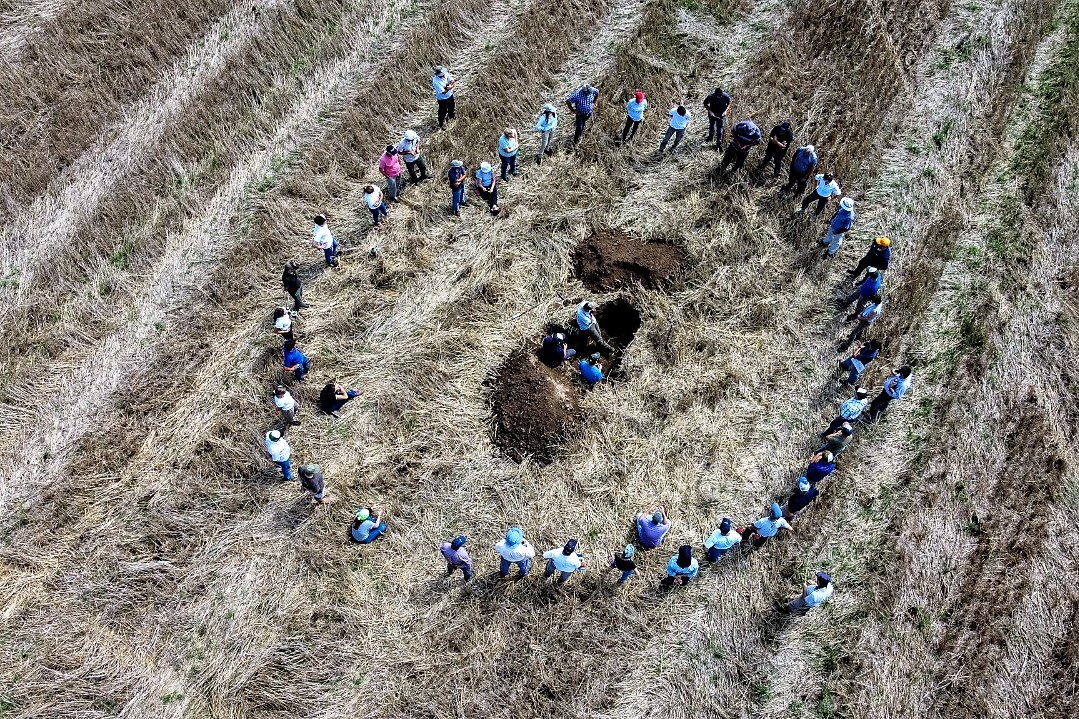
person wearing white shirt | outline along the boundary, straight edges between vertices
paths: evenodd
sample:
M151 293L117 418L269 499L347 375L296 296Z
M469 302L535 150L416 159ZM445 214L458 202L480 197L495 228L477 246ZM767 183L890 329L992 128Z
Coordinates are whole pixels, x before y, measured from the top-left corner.
M270 460L280 468L285 480L291 480L293 476L290 463L291 449L288 443L283 437L281 431L273 430L266 434L265 439L265 451Z
M326 216L319 214L314 217L314 223L312 245L317 248L323 250L325 261L328 266L336 266L338 261L337 257L339 245L336 239L328 228Z
M830 197L839 196L843 193L838 183L830 173L824 173L815 175L816 186L813 193L806 196L801 203L801 208L796 214L801 217L812 203L817 203L813 215L814 219L824 211Z
M741 535L732 525L732 521L728 518L724 518L719 528L712 533L704 542L706 557L709 561L715 562L721 557L742 541Z
M587 566L586 562L576 551L578 543L576 539L570 539L563 548L553 548L542 555L547 561L544 572L544 577L549 579L557 570L560 574L557 584L561 585L565 583L573 574Z
M447 68L439 66L434 68L434 73L432 79L432 86L435 93L437 104L437 113L439 129L443 129L446 121L455 119L455 100L454 96L455 80Z
M274 403L276 407L281 413L282 418L285 423L285 430L291 425L300 425L297 415L299 410L299 405L284 385L279 385L275 388L274 399Z
M412 129L406 131L397 147L398 152L405 164L412 182L416 183L431 179L429 175L425 160L422 154L420 136Z
M373 223L376 228L380 227L382 218L388 218L389 212L385 204L383 191L378 187L374 185L367 185L364 189L364 193L363 198L365 203L372 215Z
M683 105L679 105L667 111L670 118L669 125L659 146L659 153L663 153L669 140L674 136L674 141L671 147L671 153L673 154L682 140L691 117L691 115Z
M539 143L535 159L537 165L541 164L543 156L553 153L552 144L554 132L558 125L558 111L553 104L548 103L544 105L536 120L534 127L539 136Z
M293 321L287 307L281 306L274 309L273 320L273 329L274 333L280 336L285 340L294 340L294 334L292 330Z
M535 553L534 547L524 538L522 529L518 527L513 527L508 530L504 539L496 543L494 547L500 558L500 576L504 578L508 577L513 565L517 565L521 577L527 576L530 570Z
M834 589L831 577L825 572L821 571L816 574L814 583L806 584L800 596L786 604L783 610L788 613L800 616L805 614L811 609L819 606L828 601L832 597Z
M628 142L634 138L640 125L644 118L644 114L648 106L648 103L642 90L637 90L632 98L627 102L626 111L627 115L624 127L622 133L622 143Z

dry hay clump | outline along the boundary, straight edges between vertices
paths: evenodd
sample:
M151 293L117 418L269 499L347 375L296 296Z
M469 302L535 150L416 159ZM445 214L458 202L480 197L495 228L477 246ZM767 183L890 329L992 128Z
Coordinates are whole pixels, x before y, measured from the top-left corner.
M642 242L619 230L605 229L594 232L576 247L573 258L576 276L588 289L599 291L609 291L635 283L651 289L659 288L682 269L685 258L684 252L675 245L656 242Z

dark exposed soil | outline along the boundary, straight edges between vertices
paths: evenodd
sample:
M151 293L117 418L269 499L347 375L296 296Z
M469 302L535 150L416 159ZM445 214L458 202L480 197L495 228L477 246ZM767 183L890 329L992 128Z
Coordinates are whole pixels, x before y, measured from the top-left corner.
M495 378L492 399L495 420L494 443L513 459L520 461L529 455L541 462L551 462L555 448L564 438L568 427L578 416L578 390L573 387L566 371L549 367L539 360L535 347L524 347L511 354L500 368Z
M604 229L594 233L579 245L574 252L574 262L576 275L587 288L596 291L609 291L638 282L644 287L654 289L673 277L681 268L685 259L683 251L675 245L640 241L618 230Z

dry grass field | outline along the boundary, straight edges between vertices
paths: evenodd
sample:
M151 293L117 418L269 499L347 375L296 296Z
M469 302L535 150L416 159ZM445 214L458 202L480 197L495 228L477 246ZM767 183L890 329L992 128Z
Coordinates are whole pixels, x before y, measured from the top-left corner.
M268 0L153 3L142 0L0 0L0 718L573 717L1065 718L1079 705L1079 131L1079 0L564 0ZM849 330L834 302L869 241L882 233L894 239L882 320L871 330L885 348L865 376L876 392L892 367L914 365L913 391L857 437L790 535L703 568L694 584L666 594L655 587L678 543L699 544L726 515L742 526L788 492L845 392L836 386L837 341ZM836 260L822 261L816 242L825 224L794 221L779 182L754 170L719 179L700 101L718 83L734 95L733 121L752 116L765 131L787 118L857 202L859 220ZM532 361L545 328L566 323L580 297L597 300L620 341L612 379L586 391L572 375ZM521 175L503 186L503 212L451 214L443 175L451 159L492 160L502 127L522 129ZM437 181L409 188L386 230L373 231L361 198L383 145L416 128ZM593 566L561 588L540 579L499 582L492 544L517 523L541 552L576 536ZM262 456L261 437L280 423L269 397L283 380L305 405L302 425L288 431L295 459L320 463L335 503L318 507ZM315 368L304 386L284 374L270 320L286 259L299 260L307 303L296 334ZM602 91L583 143L571 151L572 118L563 111L556 155L535 166L532 117L588 80ZM642 576L621 588L603 565L630 535L632 513L658 502L669 508L675 528L663 549L641 554ZM802 618L771 610L820 568L835 577L834 601ZM457 120L438 132L429 71L442 63L458 76ZM478 571L471 583L446 577L436 544L464 532ZM656 155L667 107L683 97L695 116L678 154ZM386 512L388 534L365 547L347 540L352 512L370 504ZM346 250L334 270L308 244L313 214L325 213ZM625 100L640 86L653 107L632 146L617 143ZM362 391L337 420L314 410L319 388L333 378Z

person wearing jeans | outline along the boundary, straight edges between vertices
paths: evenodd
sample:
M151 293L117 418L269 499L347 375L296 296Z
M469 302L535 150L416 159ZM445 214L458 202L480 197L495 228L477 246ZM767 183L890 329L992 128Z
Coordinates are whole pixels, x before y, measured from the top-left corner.
M566 104L575 114L575 123L574 144L578 144L583 134L587 121L593 113L595 100L598 98L599 90L586 83L566 99Z
M499 573L502 578L508 577L514 564L518 567L521 578L529 573L535 553L533 546L524 538L522 529L518 527L513 527L508 530L504 539L496 543L494 547L500 558L500 566Z
M627 115L621 137L623 142L628 142L634 138L644 117L644 113L649 105L642 90L637 90L633 98L628 101L626 109Z
M867 329L879 319L883 310L882 296L878 294L868 298L865 308L857 315L857 322L848 337L837 348L840 352L848 347L855 341L861 338Z
M388 145L379 160L378 167L380 172L386 179L386 199L390 202L396 202L403 189L403 167L396 146Z
M808 144L797 149L789 165L788 182L781 188L781 192L790 192L795 195L800 195L804 192L809 178L815 171L819 163L813 144Z
M674 137L674 141L671 147L671 153L674 153L681 141L685 133L686 128L691 118L690 114L684 106L680 105L667 111L670 117L669 125L659 146L659 153L663 153L669 141Z
M314 217L314 223L312 245L324 251L325 264L331 267L337 265L337 256L339 244L328 227L326 217L320 214Z
M730 114L731 96L718 87L704 99L703 104L708 114L709 122L709 130L705 142L710 142L715 139L717 150L721 148L724 140L726 118Z
M447 177L452 196L452 210L455 216L459 216L461 207L467 204L465 196L467 171L463 162L457 158L451 161Z
M298 349L294 340L289 340L284 342L283 353L283 366L285 370L293 372L296 380L300 382L304 381L305 373L310 370L310 363L309 358Z
M374 227L379 227L381 223L382 218L388 218L388 210L383 199L384 195L380 188L373 185L368 185L364 190L364 194L363 198L372 215Z
M623 584L637 573L636 564L633 558L635 551L634 545L627 545L622 553L611 558L610 568L618 569L620 573L618 583Z
M439 129L443 129L446 121L455 117L455 101L454 96L455 80L446 68L440 66L435 68L432 83L436 98L438 123Z
M387 527L377 511L367 508L363 508L357 511L350 529L350 534L353 540L362 544L368 544L372 542L384 533Z
M840 369L849 372L846 382L849 385L856 385L867 365L879 355L881 350L881 343L874 338L861 344L851 356L840 362Z
M559 573L558 585L564 584L576 572L581 570L587 565L581 556L575 551L578 543L576 539L570 539L563 548L555 548L544 553L543 557L548 560L544 572L544 578L550 578L557 570Z
M719 528L712 533L704 542L706 557L710 562L716 562L721 557L742 541L741 535L732 525L732 521L728 518L724 518Z
M333 381L326 384L320 392L319 401L320 410L332 416L339 417L338 412L352 399L356 397L360 394L357 390L347 388Z
M537 165L541 164L543 156L553 153L552 144L554 132L558 125L558 113L554 105L548 103L544 105L536 120L534 128L539 136L539 142L535 158Z
M902 399L909 390L911 383L910 377L912 373L912 366L904 365L898 369L884 382L881 392L872 402L866 414L866 418L870 421L875 421L879 416L889 405L892 400Z
M826 257L830 258L835 256L841 246L846 233L851 230L856 220L856 214L854 210L854 199L845 196L840 203L840 208L835 214L830 222L825 236L819 241L821 245L826 247Z
M289 480L293 478L290 461L291 453L291 448L287 442L283 437L281 432L277 430L272 430L265 435L265 453L273 463L279 467L285 480Z
M506 128L503 134L500 138L498 146L498 152L501 168L501 180L508 180L508 173L512 173L515 177L517 174L517 157L519 150L519 144L516 130L512 128Z

